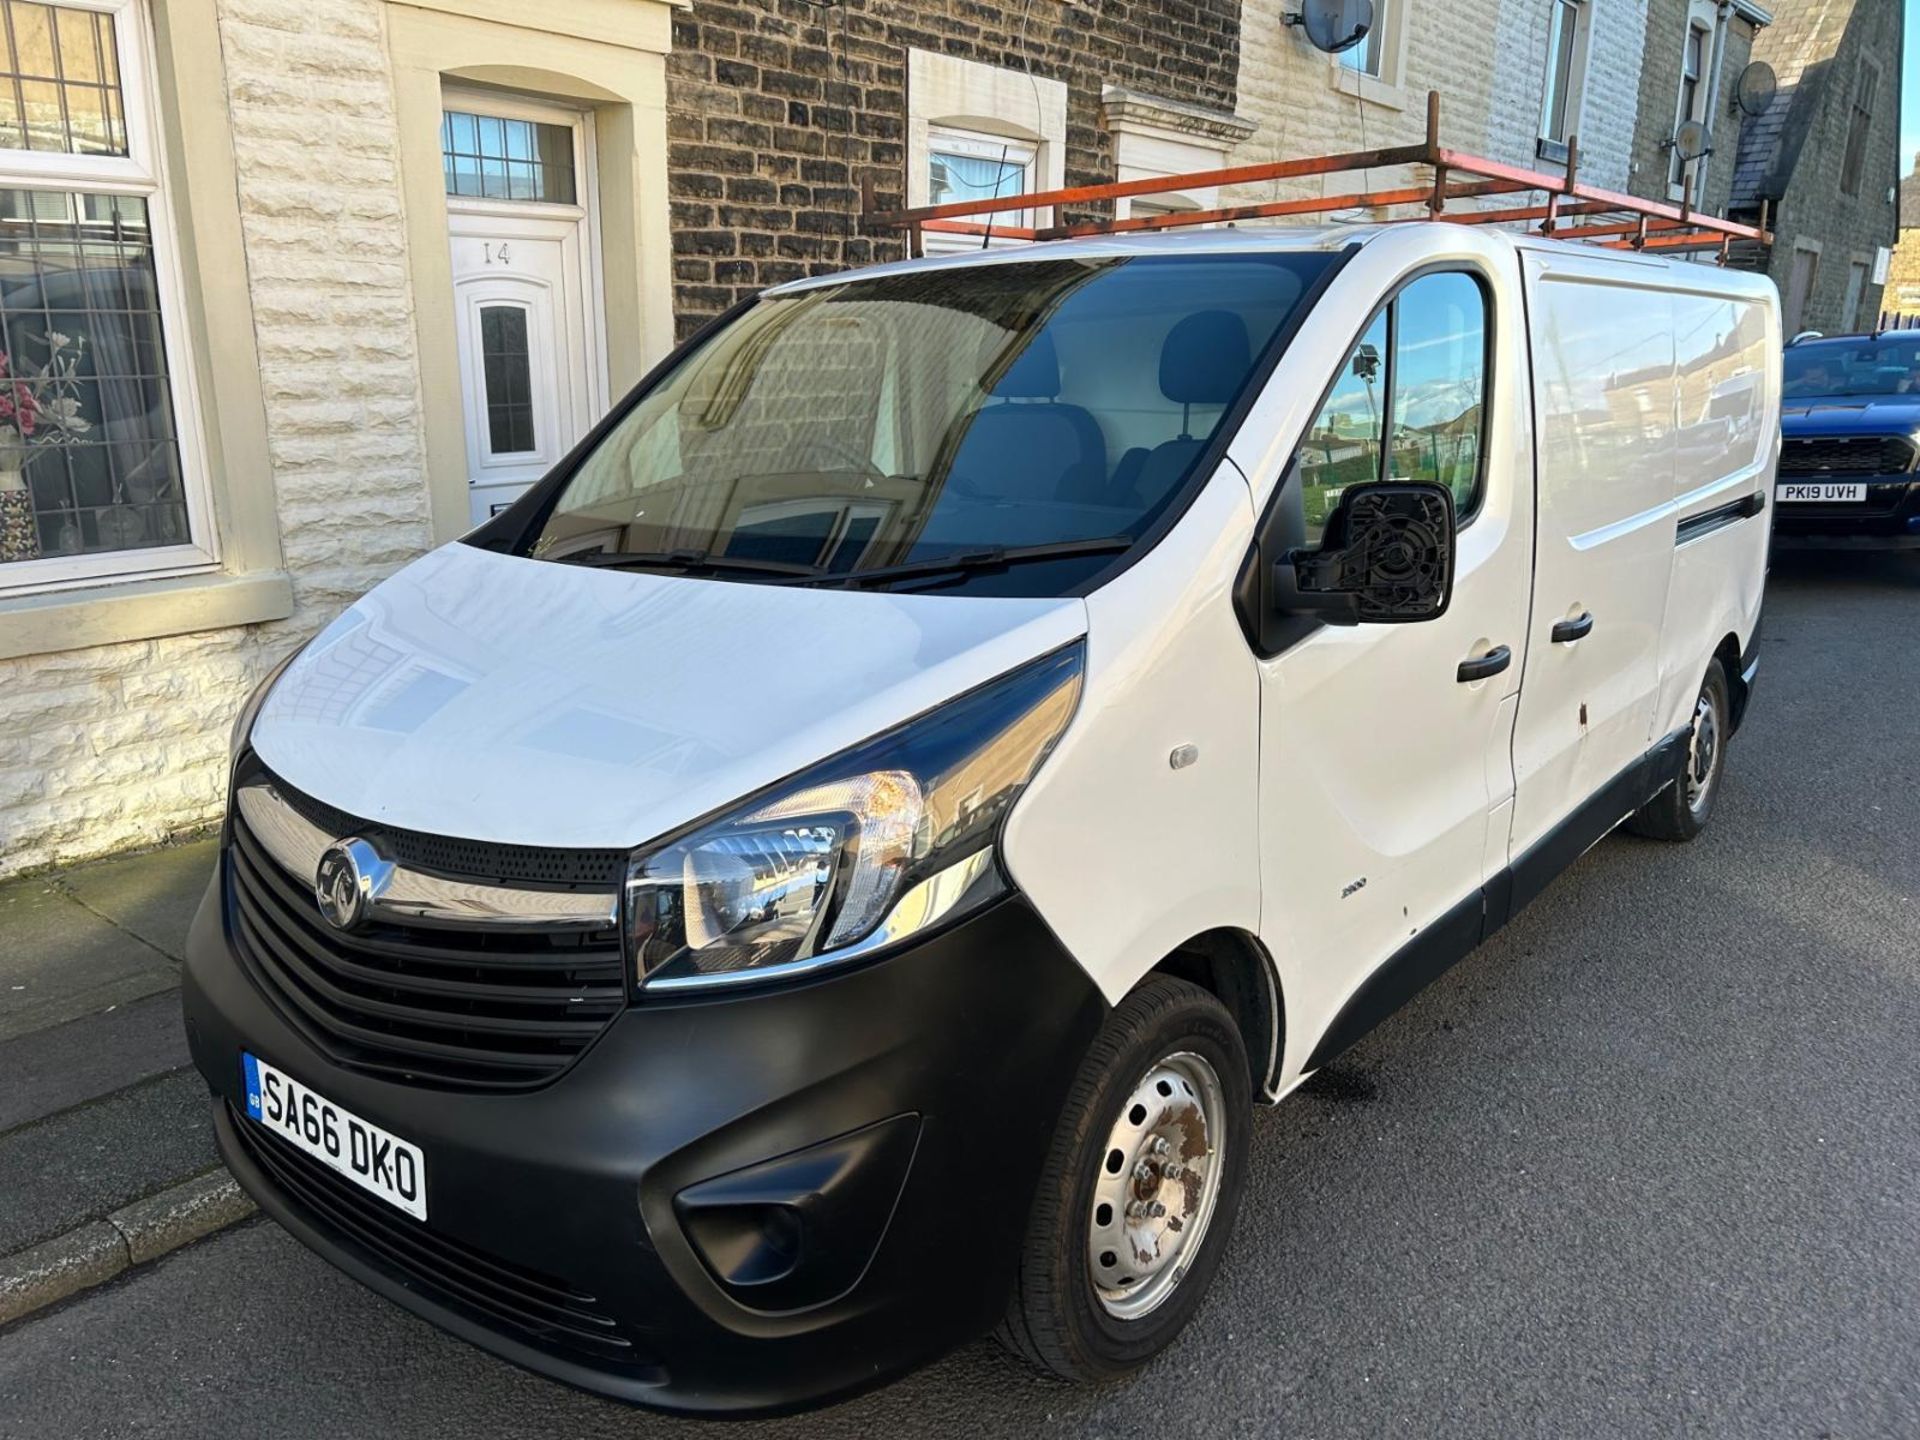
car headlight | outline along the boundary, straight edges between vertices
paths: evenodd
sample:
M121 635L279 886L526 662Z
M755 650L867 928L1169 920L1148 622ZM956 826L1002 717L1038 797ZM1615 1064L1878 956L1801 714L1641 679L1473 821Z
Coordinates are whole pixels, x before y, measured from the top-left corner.
M297 646L271 669L254 688L236 716L230 732L229 745L229 772L237 761L249 741L253 726L270 690L285 671L306 647L304 643Z
M711 988L780 978L855 959L976 908L1005 888L993 852L1003 818L1071 718L1081 689L1082 647L1077 644L1037 661L786 781L685 835L635 853L623 896L627 945L638 982L650 992Z

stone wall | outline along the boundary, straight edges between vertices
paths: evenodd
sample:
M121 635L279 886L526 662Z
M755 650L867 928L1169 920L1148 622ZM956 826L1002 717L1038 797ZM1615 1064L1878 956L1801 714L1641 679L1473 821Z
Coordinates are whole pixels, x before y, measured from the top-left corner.
M1633 148L1649 0L1589 0L1588 62L1577 123L1569 125L1579 143L1581 179L1613 189L1626 189ZM1559 168L1536 154L1545 84L1552 7L1537 0L1500 0L1495 49L1503 62L1495 66L1487 143L1494 158L1550 170ZM1674 0L1651 0L1657 6Z
M1664 201L1669 199L1670 153L1666 148L1676 120L1689 10L1688 0L1649 0L1628 188L1631 194ZM1734 103L1735 84L1752 57L1756 26L1736 16L1726 24L1717 91L1706 113L1713 153L1695 165L1695 207L1718 216L1726 213L1744 116Z
M0 875L150 842L218 818L229 727L251 686L283 652L430 543L418 401L419 385L396 168L395 127L381 7L377 0L221 0L221 37L233 126L248 273L231 281L251 287L273 470L253 481L275 489L297 610L289 622L0 661Z
M1863 265L1867 278L1852 322L1862 328L1873 323L1883 303L1883 287L1871 281L1879 250L1896 246L1900 218L1899 69L1904 27L1902 7L1883 0L1776 0L1773 24L1758 32L1752 55L1773 65L1781 83L1773 104L1742 131L1731 202L1734 218L1757 221L1764 205L1775 239L1771 250L1752 245L1736 251L1735 262L1771 275L1790 312L1797 253L1818 253L1814 283L1799 313L1785 315L1789 328L1837 332L1847 327L1846 294L1852 269ZM1878 79L1857 193L1846 194L1842 182L1856 83L1866 65L1877 67Z
M1912 167L1901 180L1900 189L1898 242L1892 255L1887 283L1883 291L1880 307L1881 315L1905 326L1920 324L1920 155L1915 155Z
M1386 37L1387 53L1380 84L1363 83L1344 73L1338 61L1312 48L1301 29L1284 24L1284 17L1299 10L1294 0L1245 0L1242 11L1242 59L1239 114L1258 128L1231 156L1235 165L1257 164L1315 155L1416 143L1425 135L1428 90L1443 92L1441 138L1445 144L1468 150L1484 149L1493 74L1486 62L1486 40L1497 15L1499 0L1464 0L1452 6L1414 5L1398 20L1403 29ZM1270 181L1235 187L1226 196L1230 202L1249 203L1393 188L1417 182L1409 167L1376 169L1297 181ZM1328 217L1315 215L1296 223L1324 224ZM1350 211L1347 218L1361 220L1375 217Z
M860 233L860 183L870 180L881 207L905 203L908 49L954 56L1062 81L1068 86L1065 180L1069 186L1113 178L1110 139L1099 121L1102 89L1112 84L1231 111L1239 65L1239 18L1236 0L1102 0L1096 7L1050 0L849 0L831 8L794 0L698 0L676 19L669 68L669 161L674 233L677 327L683 337L720 311L769 284L902 255L899 237Z
M1815 283L1800 318L1800 326L1835 333L1845 328L1844 301L1850 264L1872 264L1878 248L1895 246L1898 234L1900 56L1902 52L1902 14L1899 6L1868 0L1855 6L1843 40L1827 62L1802 76L1800 85L1818 87L1811 106L1795 106L1792 123L1805 126L1798 157L1784 186L1774 220L1776 241L1767 269L1785 293L1796 240L1817 240L1822 250ZM1841 186L1844 153L1858 68L1867 60L1878 64L1879 77L1859 194L1847 196ZM1871 325L1881 306L1882 287L1869 283L1862 294L1855 324Z

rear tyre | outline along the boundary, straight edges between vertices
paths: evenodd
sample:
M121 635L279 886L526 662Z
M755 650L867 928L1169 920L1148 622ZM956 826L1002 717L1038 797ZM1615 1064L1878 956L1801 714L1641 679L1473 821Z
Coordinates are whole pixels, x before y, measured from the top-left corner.
M1691 841L1705 826L1716 802L1725 761L1725 746L1730 724L1729 685L1720 660L1711 661L1689 726L1685 761L1678 779L1625 822L1631 832L1648 838L1676 842Z
M1212 995L1187 981L1153 975L1116 1007L1085 1059L1066 1103L1036 1195L1014 1295L996 1338L1039 1370L1076 1382L1112 1379L1140 1366L1168 1345L1198 1310L1229 1239L1245 1176L1252 1104L1248 1061L1234 1019Z

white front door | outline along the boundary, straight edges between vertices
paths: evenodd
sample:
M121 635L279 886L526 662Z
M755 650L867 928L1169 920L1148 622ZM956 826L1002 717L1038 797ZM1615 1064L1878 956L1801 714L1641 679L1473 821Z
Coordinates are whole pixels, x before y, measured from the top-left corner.
M1287 1030L1302 1047L1288 1062L1318 1067L1397 1003L1366 988L1373 976L1410 990L1430 976L1420 964L1387 965L1424 936L1445 964L1481 935L1481 889L1503 866L1512 779L1507 757L1523 665L1532 544L1531 450L1525 396L1512 381L1523 355L1518 317L1492 311L1473 272L1445 271L1415 277L1375 316L1349 356L1297 451L1279 497L1284 546L1317 547L1342 490L1383 479L1437 482L1453 490L1461 519L1452 602L1442 616L1418 623L1320 627L1261 662L1261 837L1264 939L1280 965L1290 1012Z
M472 521L480 524L524 492L582 437L606 406L598 293L594 272L590 171L583 116L498 97L448 93L443 125L455 315Z

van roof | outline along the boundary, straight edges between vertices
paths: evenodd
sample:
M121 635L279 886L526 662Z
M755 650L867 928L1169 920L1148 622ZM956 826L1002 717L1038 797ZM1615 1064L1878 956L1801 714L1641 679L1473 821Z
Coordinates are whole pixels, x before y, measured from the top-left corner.
M972 249L799 279L769 289L767 293L778 295L842 283L855 276L862 278L934 270L1060 259L1100 259L1179 254L1211 255L1330 251L1374 238L1389 227L1374 225L1340 226L1267 226L1206 230L1142 232L1010 245L995 249Z
M1386 235L1428 234L1444 240L1447 228L1390 223L1311 226L1256 224L1214 229L1140 231L961 251L800 278L768 289L768 295L790 294L871 277L1059 259L1104 259L1175 255L1216 255L1325 252L1371 243ZM1573 258L1585 264L1616 264L1679 274L1704 288L1740 293L1754 288L1748 273L1643 251L1609 249L1488 226L1474 229L1487 240L1538 253Z

